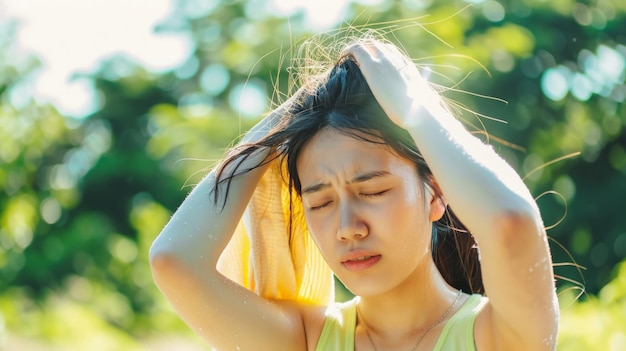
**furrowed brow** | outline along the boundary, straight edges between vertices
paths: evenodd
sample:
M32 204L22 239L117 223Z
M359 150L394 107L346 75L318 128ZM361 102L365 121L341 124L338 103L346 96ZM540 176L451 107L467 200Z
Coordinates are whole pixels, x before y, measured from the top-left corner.
M358 175L349 181L350 184L365 182L374 178L383 177L390 175L391 173L387 171L373 171L371 172L364 173Z
M328 183L318 183L303 188L302 190L302 194L309 194L317 192L329 187L331 185Z
M373 171L361 174L360 174L351 179L348 183L349 184L361 183L375 178L384 177L390 175L391 173L387 171ZM302 194L309 194L317 192L325 189L331 186L329 183L318 183L302 188Z

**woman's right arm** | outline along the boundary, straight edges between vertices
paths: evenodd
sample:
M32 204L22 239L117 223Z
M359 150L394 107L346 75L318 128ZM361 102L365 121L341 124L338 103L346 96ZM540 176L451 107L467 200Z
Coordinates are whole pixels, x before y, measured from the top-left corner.
M230 239L257 185L268 166L255 167L270 157L270 148L260 148L248 156L236 159L223 169L222 178L237 173L228 187L227 182L216 183L215 169L199 183L187 197L155 240L150 250L150 260L154 281L185 322L214 347L221 350L297 350L306 348L305 337L300 311L287 305L269 301L240 286L222 275L216 269L217 260ZM263 137L279 120L284 108L279 107L246 134L241 142L253 142ZM246 173L237 174L248 168L254 169ZM227 186L229 194L225 198Z

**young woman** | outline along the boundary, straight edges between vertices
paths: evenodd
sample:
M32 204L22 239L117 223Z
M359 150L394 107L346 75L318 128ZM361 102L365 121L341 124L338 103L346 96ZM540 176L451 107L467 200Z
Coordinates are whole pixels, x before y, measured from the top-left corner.
M554 350L559 318L550 255L540 213L529 191L514 170L489 147L470 134L449 112L410 60L391 44L366 39L346 47L336 64L320 79L314 79L252 129L216 169L193 190L155 241L150 253L155 282L187 324L218 350ZM289 225L290 231L307 231L335 276L357 297L351 301L321 306L294 300L264 298L223 276L217 269L218 260L231 239L262 177L277 163L285 168L292 221L300 215L297 208L302 208L306 226Z

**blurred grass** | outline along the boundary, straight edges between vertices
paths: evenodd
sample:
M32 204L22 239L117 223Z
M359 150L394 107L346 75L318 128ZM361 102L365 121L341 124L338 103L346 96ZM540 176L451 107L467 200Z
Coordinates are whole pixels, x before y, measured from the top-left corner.
M35 303L28 299L21 290L14 289L0 296L0 351L77 351L88 350L97 351L120 350L131 351L164 350L191 351L210 350L209 346L184 325L165 301L161 301L160 309L151 315L149 322L152 326L149 332L138 334L128 332L104 319L98 308L87 303L77 301L68 295L53 294L40 303ZM561 308L561 325L557 350L574 351L626 351L626 260L617 266L615 278L601 290L597 296L592 295L579 297L576 289L566 290L559 294L559 301ZM346 299L346 292L340 289L338 298Z

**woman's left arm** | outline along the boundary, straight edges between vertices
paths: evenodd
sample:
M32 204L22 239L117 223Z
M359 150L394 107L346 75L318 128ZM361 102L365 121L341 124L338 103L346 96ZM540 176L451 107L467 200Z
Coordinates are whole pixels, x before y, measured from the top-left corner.
M455 213L476 238L480 252L483 282L490 301L482 320L476 321L491 331L487 342L493 349L520 350L555 350L559 311L555 291L553 270L545 229L536 203L520 177L493 149L469 133L459 121L455 119L443 105L440 97L420 74L414 64L393 46L377 42L351 46L346 52L355 58L377 100L392 120L409 131L430 167L448 202Z

